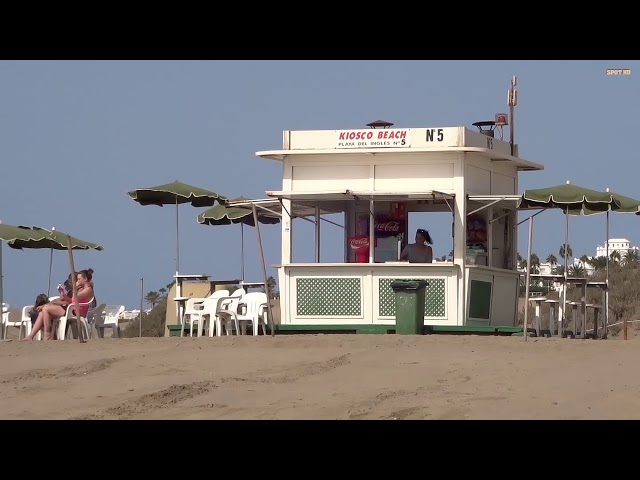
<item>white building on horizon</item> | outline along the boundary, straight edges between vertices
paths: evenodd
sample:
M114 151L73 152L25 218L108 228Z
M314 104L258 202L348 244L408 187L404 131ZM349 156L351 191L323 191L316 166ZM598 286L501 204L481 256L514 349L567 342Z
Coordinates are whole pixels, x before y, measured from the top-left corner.
M638 252L639 248L638 246L631 246L631 242L627 239L623 238L614 238L608 240L608 244L609 256L612 252L617 251L620 255L622 259L630 251L634 251ZM602 245L597 245L596 250L596 257L602 256L606 256L607 252L606 243Z
M624 260L626 253L634 251L640 253L640 247L636 246L632 246L630 240L623 238L613 238L608 240L609 246L609 255L616 251L620 254L620 258ZM595 270L588 262L584 262L578 257L574 257L572 262L569 262L569 269L573 266L581 267L587 276L592 276ZM551 264L547 262L541 262L539 265L539 273L548 275L554 273L555 268L564 265L564 259L560 258L556 264ZM599 257L607 257L606 244L603 245L596 245L596 255L586 257L590 260ZM560 283L555 283L554 286L559 292L560 288ZM518 268L518 270L526 274L526 268ZM542 286L543 281L538 284Z

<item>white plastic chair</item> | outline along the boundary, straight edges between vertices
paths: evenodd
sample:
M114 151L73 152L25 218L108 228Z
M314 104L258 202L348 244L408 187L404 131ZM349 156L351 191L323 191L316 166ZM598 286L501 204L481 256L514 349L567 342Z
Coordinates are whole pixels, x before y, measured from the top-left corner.
M57 330L57 340L65 340L67 333L67 325L75 321L76 317L72 310L77 307L78 308L86 306L90 307L93 302L93 297L89 302L81 303L77 305L68 305L65 315L53 321L52 332ZM89 339L89 325L86 317L80 316L80 325L78 325L78 333L80 333L80 328L82 328Z
M93 332L96 324L99 324L104 314L104 310L107 305L103 303L93 308L88 311L86 316L88 325L89 333L89 339L93 338Z
M214 292L211 296L206 298L199 307L199 312L202 325L202 334L203 336L208 329L208 336L212 337L215 332L221 332L222 327L222 323L218 317L218 312L223 309L223 305L229 304L234 299L242 293L235 294L237 295L232 297L227 289Z
M268 309L267 302L267 295L263 292L251 292L244 295L239 305L241 310L245 312L237 314L237 320L240 325L242 335L246 334L246 327L248 322L252 323L254 337L258 335L258 330L260 323L262 326L262 331L265 336L266 334L266 317Z
M199 336L204 335L207 321L210 317L209 310L206 310L205 303L208 305L213 305L214 312L219 298L229 297L229 291L225 289L214 291L212 294L205 298L195 297L188 300L185 307L185 312L183 318L183 322L188 321L190 325L190 336L193 336L193 322L197 321L198 325L196 335Z
M112 329L112 338L119 338L120 332L119 322L122 314L125 310L125 305L105 305L102 315L96 316L94 326L97 332L98 338L104 338L104 331L107 327Z
M12 322L15 324L12 326L17 326L20 328L19 335L19 339L25 338L30 335L32 328L31 317L31 313L33 310L33 305L29 305L22 308L21 318L20 322ZM37 340L41 340L41 332L38 331ZM21 335L24 328L24 337ZM14 325L18 323L21 325ZM6 337L6 331L5 333L5 339Z
M229 290L217 290L207 297L194 297L187 300L184 310L182 322L188 321L190 328L189 336L193 337L193 325L196 320L198 324L196 335L199 336L205 332L204 328L202 314L204 301L208 299L215 299L229 295Z
M237 315L239 305L246 292L243 288L239 288L228 296L219 298L215 305L209 303L207 310L209 317L209 337L213 336L213 328L215 323L215 332L216 336L222 336L222 329L224 328L226 335L230 335L231 331L230 326L232 322L235 326L236 334L240 334L239 325Z
M25 337L30 335L32 330L31 313L33 309L33 305L24 306L22 310L21 321L25 329ZM43 339L42 338L43 330L40 330L36 336L35 339L39 341ZM59 296L53 296L49 297L49 301L59 298ZM21 335L21 331L18 338L22 338Z
M19 327L19 338L22 338L21 333L22 335L23 320L15 321L10 321L9 318L11 305L3 302L2 305L2 313L1 322L3 330L3 334L4 334L3 338L7 339L7 333L8 327Z

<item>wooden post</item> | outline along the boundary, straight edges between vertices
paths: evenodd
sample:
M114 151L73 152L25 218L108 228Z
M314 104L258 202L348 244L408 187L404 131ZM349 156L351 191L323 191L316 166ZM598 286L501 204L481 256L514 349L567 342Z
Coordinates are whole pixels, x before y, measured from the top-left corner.
M77 296L77 288L76 284L77 278L76 278L74 262L72 248L72 239L70 235L67 235L68 239L68 250L70 265L72 280L72 284L73 298L75 301L75 309L71 309L75 311L76 324L78 332L78 339L80 343L86 343L87 339L84 338L84 332L81 323L80 309L79 300Z
M623 326L624 340L627 340L628 338L628 323L626 317L623 321Z

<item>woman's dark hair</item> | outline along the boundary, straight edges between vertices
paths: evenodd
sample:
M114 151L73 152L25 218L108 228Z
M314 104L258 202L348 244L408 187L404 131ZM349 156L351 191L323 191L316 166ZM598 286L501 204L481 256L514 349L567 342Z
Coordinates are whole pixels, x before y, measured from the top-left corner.
M424 229L417 229L417 233L418 233L424 237L428 245L429 244L433 244L433 242L428 231Z
M82 274L88 281L92 281L92 277L93 271L90 267L89 269L82 270L77 274Z

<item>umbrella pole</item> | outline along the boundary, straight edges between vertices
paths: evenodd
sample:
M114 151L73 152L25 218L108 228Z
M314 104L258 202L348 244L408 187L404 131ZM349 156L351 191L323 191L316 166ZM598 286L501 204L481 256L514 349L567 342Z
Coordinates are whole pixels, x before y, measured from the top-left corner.
M606 245L605 249L606 253L606 285L605 294L604 317L604 327L603 338L607 338L608 333L609 307L609 241L608 243L610 230L609 217L609 212L607 209L606 216ZM625 329L625 341L626 339L626 328ZM624 327L626 327L625 323Z
M245 225L241 222L240 224L241 228L241 280L244 281L245 279L245 269L244 248L244 232L243 225Z
M261 239L260 227L259 225L258 216L255 204L252 201L252 208L258 242L259 250L261 258L261 263L263 272L263 276L265 284L265 290L267 297L268 323L269 321L271 330L271 336L275 336L275 328L271 304L271 300L265 261L264 256L263 247Z
M141 278L141 289L140 306L139 335L140 339L142 336L142 321L143 307L144 287L144 280L145 279Z
M47 296L50 297L50 291L52 272L52 265L53 253L53 249L50 249L50 257L49 268L48 285Z
M524 327L524 337L525 343L527 340L528 316L529 294L530 275L531 267L530 267L532 251L533 222L533 217L529 217L529 228L528 249L527 270L526 274L525 295Z
M178 198L176 195L176 274L178 274L179 270L179 209Z
M76 304L76 308L71 310L75 311L76 324L78 332L78 339L80 343L86 343L87 340L84 337L84 331L82 327L81 321L80 308L80 302L77 295L76 277L72 247L72 240L70 235L67 235L68 239L68 244L67 246L69 257L72 280L73 299Z
M176 277L175 281L176 285L176 297L182 296L181 289L178 288L180 280L178 277L179 273L179 210L178 197L176 194L176 271L175 273ZM177 322L181 324L183 323L183 319L180 313L180 302L176 300L175 304L176 312L176 316ZM181 338L183 335L184 329L184 325L182 325L181 330Z
M565 233L564 258L564 275L563 296L563 300L562 315L559 335L561 339L564 332L566 316L566 299L567 295L568 261L568 253L569 245L568 247L569 229L569 223L568 206L565 213L566 222Z
M50 294L50 289L52 273L52 266L53 252L53 248L51 248L50 251L50 258L49 271L48 288L47 295L49 298ZM53 227L52 226L51 230L53 233L56 229L57 228Z

